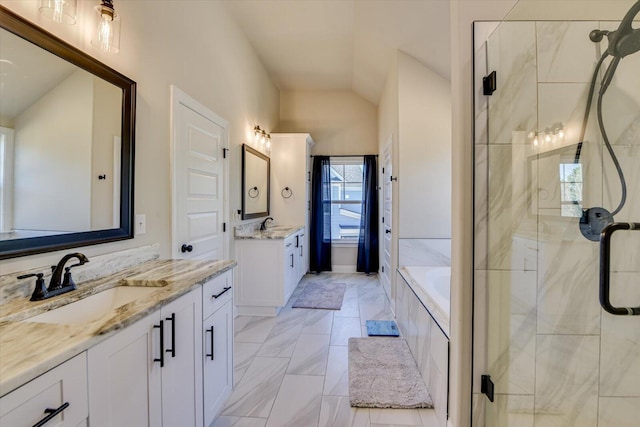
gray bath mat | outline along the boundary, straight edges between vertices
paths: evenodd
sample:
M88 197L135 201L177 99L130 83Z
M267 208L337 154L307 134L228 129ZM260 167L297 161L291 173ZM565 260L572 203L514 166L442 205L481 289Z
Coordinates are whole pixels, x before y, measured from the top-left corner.
M433 403L405 340L392 338L350 338L348 354L349 390L350 403L352 407L385 408L433 408Z
M312 283L307 284L298 297L292 307L297 308L327 309L336 310L340 310L341 308L346 287L346 283Z

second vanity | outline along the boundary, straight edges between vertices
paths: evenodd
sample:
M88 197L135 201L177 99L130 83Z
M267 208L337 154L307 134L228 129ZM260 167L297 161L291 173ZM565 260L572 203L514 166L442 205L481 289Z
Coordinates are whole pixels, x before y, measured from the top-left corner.
M31 302L26 298L17 298L0 306L0 425L33 425L49 416L61 426L99 425L210 425L230 393L233 385L233 340L232 291L234 261L153 260L103 278L82 283L76 291L41 302Z
M235 297L237 314L242 315L267 316L276 316L289 299L301 279L307 271L307 264L305 247L305 228L301 226L275 226L266 230L253 230L243 233L236 233L236 250L238 262L237 277L237 286Z

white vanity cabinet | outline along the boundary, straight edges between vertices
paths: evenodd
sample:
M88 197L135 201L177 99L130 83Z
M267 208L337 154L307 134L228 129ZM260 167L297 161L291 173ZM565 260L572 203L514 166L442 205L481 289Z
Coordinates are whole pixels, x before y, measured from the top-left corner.
M309 133L271 133L272 148L270 156L272 176L271 183L271 204L270 215L280 224L300 224L305 226L300 244L303 254L297 265L304 275L308 270L308 248L311 183L310 175L311 169L311 147L315 144ZM291 191L285 191L286 187Z
M307 246L306 235L305 230L298 233L296 241L296 249L295 253L296 265L296 285L307 272L308 268Z
M201 353L202 345L201 325L202 319L202 289L198 288L164 306L158 311L135 323L88 350L90 426L178 426L203 426L202 365Z
M142 426L162 426L161 365L153 360L160 357L159 345L160 341L159 333L160 311L156 312L126 328L88 350L88 370L90 423L92 427L101 426L131 425Z
M0 426L23 427L31 427L51 415L52 417L46 426L73 427L86 426L88 413L87 388L87 357L85 351L4 396L0 400ZM56 415L51 412L59 410Z
M299 239L298 234L285 240L285 263L284 270L285 268L284 287L284 306L293 292L298 282L298 278L299 264L297 243Z
M233 272L229 271L209 281L203 285L203 310L202 333L203 351L202 355L203 365L204 424L205 427L210 425L221 410L224 404L231 393L233 386Z
M300 253L300 243L305 229L301 229L283 239L237 239L236 248L238 260L238 288L236 294L236 310L239 315L275 316L286 303L295 289L306 269L302 263Z
M186 427L203 425L202 352L202 337L201 333L202 311L202 288L198 288L162 307L160 311L161 318L164 322L164 339L165 355L164 366L161 370L162 384L162 425L166 427L177 426Z

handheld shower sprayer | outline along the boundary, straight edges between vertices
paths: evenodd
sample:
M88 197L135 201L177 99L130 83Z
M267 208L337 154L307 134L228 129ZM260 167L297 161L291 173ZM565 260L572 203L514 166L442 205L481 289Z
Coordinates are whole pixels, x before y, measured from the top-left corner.
M633 20L640 12L640 0L638 0L625 15L618 28L614 31L601 30L597 29L590 32L589 37L594 43L598 43L606 36L608 40L608 47L602 55L595 68L589 90L586 109L579 141L576 151L575 162L579 162L583 143L599 70L608 56L613 57L605 72L601 83L597 101L597 115L599 127L604 143L610 155L619 176L621 187L621 199L616 209L610 213L607 209L600 207L595 207L584 209L579 225L581 232L586 239L593 241L599 241L604 228L614 222L614 216L621 211L625 204L627 195L627 188L624 174L614 151L608 138L604 124L602 110L602 103L603 97L612 81L621 59L640 50L640 28L634 29L632 25Z
M631 26L634 19L640 12L640 1L637 1L629 10L621 22L617 30L606 33L609 42L607 52L612 56L618 58L623 58L626 56L634 53L640 51L640 28L635 29Z

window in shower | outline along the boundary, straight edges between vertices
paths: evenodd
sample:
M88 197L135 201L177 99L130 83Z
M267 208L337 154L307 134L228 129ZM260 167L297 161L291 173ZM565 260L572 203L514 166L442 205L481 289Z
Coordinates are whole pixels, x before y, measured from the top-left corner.
M561 209L561 216L566 217L581 217L582 212L583 179L582 168L582 164L573 162L569 163L559 163L560 187Z

